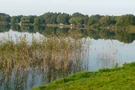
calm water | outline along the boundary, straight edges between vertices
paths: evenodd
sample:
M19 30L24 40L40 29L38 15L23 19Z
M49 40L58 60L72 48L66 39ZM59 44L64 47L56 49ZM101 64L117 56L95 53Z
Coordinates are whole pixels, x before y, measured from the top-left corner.
M0 41L2 42L7 39L12 37L12 40L16 41L19 40L15 38L23 37L25 36L29 42L31 41L33 37L37 40L39 40L44 37L48 35L52 35L53 36L54 34L59 35L65 35L65 33L69 33L67 34L73 37L71 38L76 38L86 42L87 45L84 45L85 48L87 48L87 55L86 53L76 54L76 57L72 57L73 60L66 61L57 63L54 63L50 61L46 61L46 64L43 66L38 65L34 67L28 66L30 67L24 68L15 68L11 69L11 68L4 70L5 69L0 69L0 90L30 90L30 89L39 85L43 85L49 83L58 78L65 77L69 75L70 74L81 71L96 71L101 68L111 68L115 66L118 63L119 66L121 66L125 63L127 63L135 61L135 50L134 46L135 46L134 36L133 34L129 35L130 34L126 35L128 37L123 40L119 33L115 34L117 32L110 32L110 37L106 32L101 35L101 33L100 32L90 31L86 37L86 32L83 31L79 32L81 35L77 32L73 30L73 32L70 30L64 29L63 31L61 30L48 31L36 33L21 32L9 30L8 32L1 32L0 35ZM81 59L77 57L77 55L81 55ZM116 38L117 34L119 37L117 40ZM79 36L74 36L74 32L77 35ZM98 32L98 35L95 34ZM75 52L78 53L80 52ZM67 67L69 68L64 68Z
M135 54L135 47L134 49L135 43L135 42L129 43L131 44L126 44L122 42L120 42L117 40L107 40L101 39L97 40L91 39L92 44L91 44L89 52L89 60L88 58L89 63L89 65L88 63L89 69L87 70L91 71L95 71L99 69L100 68L110 68L116 65L117 62L120 65L118 66L122 66L122 64L131 62L135 61L135 57L134 52Z

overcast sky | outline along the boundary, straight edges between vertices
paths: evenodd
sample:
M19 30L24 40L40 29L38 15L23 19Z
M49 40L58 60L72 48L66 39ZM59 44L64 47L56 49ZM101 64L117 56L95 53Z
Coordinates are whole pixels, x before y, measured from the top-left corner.
M71 14L75 12L79 12L81 13L90 15L94 14L109 15L115 15L130 14L134 14L135 16L135 0L0 0L0 12L6 13L12 15L42 15L43 13L50 12L63 12Z

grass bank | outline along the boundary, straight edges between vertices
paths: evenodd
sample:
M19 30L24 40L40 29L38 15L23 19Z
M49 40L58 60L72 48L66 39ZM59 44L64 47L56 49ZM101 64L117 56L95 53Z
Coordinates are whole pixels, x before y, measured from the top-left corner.
M100 69L99 71L95 72L80 72L72 75L66 78L59 79L45 86L40 86L36 88L32 89L35 90L134 90L135 88L135 62L128 64L124 64L123 67L116 67L112 69Z

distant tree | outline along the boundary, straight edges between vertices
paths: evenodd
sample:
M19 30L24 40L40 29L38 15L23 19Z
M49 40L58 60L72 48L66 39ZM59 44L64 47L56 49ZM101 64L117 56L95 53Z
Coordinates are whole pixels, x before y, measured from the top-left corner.
M83 18L84 15L78 12L75 13L74 14L73 12L72 17L81 17L82 16Z
M0 13L0 21L3 22L10 22L11 17L7 14L3 13Z
M57 13L53 13L53 14L50 18L50 22L48 23L53 24L58 24L57 19L58 14Z
M19 23L21 22L21 18L24 16L20 15L18 16L12 16L11 18L11 22L12 24Z
M128 15L123 15L119 17L117 17L117 24L118 26L122 26L135 25L135 16L131 14L126 14Z
M34 19L38 16L23 16L21 19L21 23L24 24L33 24L34 23Z
M69 14L63 13L64 14L59 13L57 17L57 23L69 24L69 18L70 18Z
M34 25L45 25L45 19L41 17L36 17L34 20Z
M57 13L53 13L50 12L46 13L40 16L45 19L47 25L48 24L56 24L57 22L56 23Z
M100 20L102 16L101 16L97 14L98 15L93 15L89 17L88 24L89 25L100 24Z
M40 25L40 19L38 17L34 19L34 25Z
M103 26L107 26L114 25L116 22L115 18L112 16L103 16L100 20L100 24Z
M83 22L87 22L86 19L88 17L80 13L74 13L69 20L70 24L73 24L79 26L81 26L85 23Z
M86 25L88 25L89 16L87 15L85 15L83 23Z

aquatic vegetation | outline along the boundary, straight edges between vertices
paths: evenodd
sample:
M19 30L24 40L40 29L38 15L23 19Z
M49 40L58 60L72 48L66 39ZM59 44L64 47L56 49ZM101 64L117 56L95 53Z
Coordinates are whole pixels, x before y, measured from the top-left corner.
M41 61L43 61L47 59L49 60L53 60L54 59L56 61L61 59L66 59L70 58L73 53L73 52L77 52L74 50L81 50L82 48L81 43L77 42L78 41L74 41L71 39L66 39L54 37L50 38L44 39L40 42L38 42L33 39L32 43L30 44L29 45L25 38L21 38L21 40L17 43L11 40L4 42L0 44L0 61L3 62L2 66L0 67L13 67L19 64L20 62L19 66L20 68L20 65L24 65L25 67L35 62L41 63ZM52 55L51 56L51 57L48 56Z
M1 83L0 89L5 88L9 89L18 90L19 88L24 89L25 89L28 87L32 88L35 85L33 80L37 80L35 75L37 74L41 74L39 73L42 72L43 82L49 83L58 78L67 76L68 75L74 73L78 71L82 71L84 68L88 68L82 64L83 62L83 55L86 54L87 50L86 46L84 46L87 42L77 39L67 38L59 37L55 37L43 38L39 41L35 41L37 40L33 38L34 39L30 42L32 43L27 42L26 37L22 38L17 42L12 41L14 40L9 40L0 43L0 85ZM25 83L30 83L30 85L28 84Z

